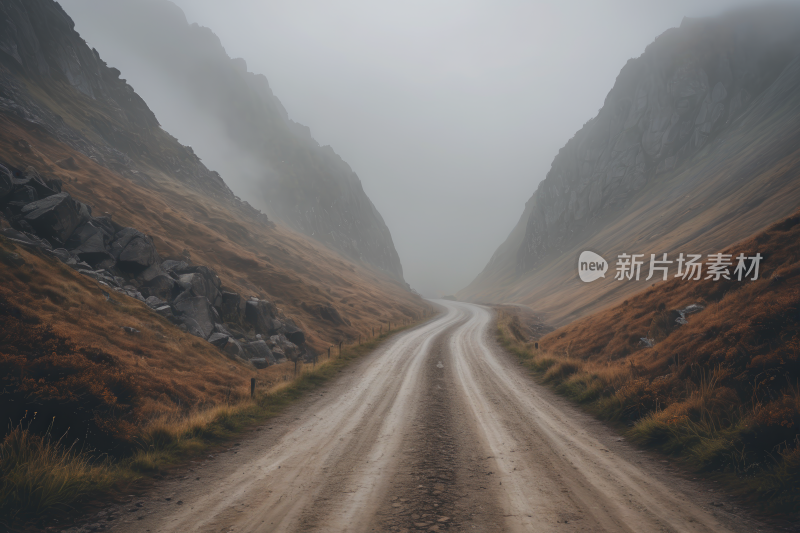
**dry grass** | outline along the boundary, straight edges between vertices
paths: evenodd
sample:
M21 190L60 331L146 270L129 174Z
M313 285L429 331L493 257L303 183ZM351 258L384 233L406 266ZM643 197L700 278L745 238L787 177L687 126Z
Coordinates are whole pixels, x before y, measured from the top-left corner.
M253 295L273 301L306 332L309 344L320 351L343 340L351 341L368 336L373 328L419 317L428 307L422 299L399 285L389 277L365 265L351 262L317 242L281 226L269 227L242 215L223 200L196 192L174 176L168 175L142 158L140 162L148 177L140 172L136 181L105 168L39 130L0 113L0 159L22 168L32 164L43 176L64 180L64 190L92 206L94 214L111 213L116 222L139 229L152 237L162 257L189 258L195 263L209 266L217 272L224 286L245 296ZM349 323L331 323L314 311L319 305L334 306ZM78 170L63 170L54 162L72 156L78 165ZM20 153L13 143L20 138L31 145L31 152ZM57 312L47 320L54 323L62 321ZM71 103L77 106L77 97Z
M120 473L115 471L106 460L97 459L72 447L68 447L48 433L41 436L19 426L9 432L0 444L0 525L9 526L13 521L30 517L40 517L55 510L65 510L78 499L90 493L109 488L120 479Z
M524 239L527 218L522 219L482 273L467 287L456 294L460 301L519 303L528 305L546 316L550 324L560 327L632 297L641 290L641 284L614 282L614 263L619 253L668 253L673 260L680 253L715 253L746 236L761 232L776 221L792 214L800 203L798 176L800 169L800 122L797 118L798 100L794 98L781 107L764 109L729 131L674 171L657 176L637 193L620 193L615 199L622 203L580 225L562 228L569 237L553 245L553 249L540 259L536 267L522 276L516 273L517 253ZM608 259L611 269L604 278L586 285L577 276L577 259L584 250L593 250Z
M695 468L724 478L741 495L771 511L795 512L800 504L800 215L795 215L770 226L765 232L731 247L726 253L761 253L764 258L759 280L743 282L687 282L675 280L653 286L618 305L570 324L538 339L540 350L517 334L516 317L503 313L498 323L501 341L525 361L532 370L561 393L581 403L602 418L624 424L631 439L684 458ZM672 311L698 302L705 310L688 316L688 325L675 326ZM643 336L657 340L651 349L639 342Z
M334 349L331 357L312 364L301 364L296 371L285 368L277 380L264 375L258 378L255 398L249 398L249 385L220 383L217 390L210 384L197 393L207 393L205 400L158 410L154 407L165 404L154 397L162 387L176 386L174 379L164 377L151 369L121 364L118 357L97 349L81 346L26 311L16 307L0 296L0 369L3 375L4 405L15 409L7 414L19 423L9 431L0 447L0 497L0 524L37 519L78 504L89 496L150 472L157 472L227 439L256 423L276 414L285 406L325 382L351 361L371 351L387 338L407 328L400 327L359 344L344 345L341 353ZM0 250L0 259L11 259L8 251Z
M7 392L0 407L12 426L37 414L24 435L30 445L50 432L61 440L41 440L47 453L59 454L66 463L93 465L91 458L110 453L112 479L159 469L270 415L323 378L353 350L345 349L342 359L301 369L298 377L291 362L258 370L232 361L209 343L181 332L142 303L116 293L75 272L48 255L36 253L0 237L0 304L17 314L0 313L0 379ZM138 175L125 168L116 173L64 145L39 128L0 113L0 160L18 167L34 166L44 177L62 179L65 190L92 207L95 215L111 212L116 222L149 233L163 258L185 259L214 268L226 289L272 301L305 331L308 344L325 358L328 346L371 338L372 330L420 319L430 308L423 300L382 273L350 261L310 239L279 226L267 226L240 213L225 200L200 193L160 165L176 145L161 130L135 141L149 143L137 157ZM50 102L64 119L96 141L96 133L87 124L97 111L78 94ZM99 477L76 492L65 490L59 503L45 505L53 510L64 502L73 502L106 485ZM320 306L335 306L345 321L334 324L317 311ZM249 400L249 384L252 376L259 382L259 402ZM71 156L76 161L76 170L63 169L54 162ZM28 504L18 506L23 514L35 508L33 497L25 497ZM124 325L141 331L134 336L123 332ZM20 151L18 140L29 142L31 150ZM32 472L30 484L41 484Z

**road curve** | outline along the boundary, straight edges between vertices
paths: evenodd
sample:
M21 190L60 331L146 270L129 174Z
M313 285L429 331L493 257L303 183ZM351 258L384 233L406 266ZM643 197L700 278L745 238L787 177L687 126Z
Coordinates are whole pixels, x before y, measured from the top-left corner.
M710 506L720 495L676 476L657 460L630 447L608 429L536 384L496 344L491 333L492 311L476 305L438 301L446 311L436 319L401 334L347 370L313 396L303 400L235 446L195 463L153 488L150 493L116 509L111 530L121 532L361 532L372 531L567 532L576 531L643 532L737 532L764 530L744 516Z

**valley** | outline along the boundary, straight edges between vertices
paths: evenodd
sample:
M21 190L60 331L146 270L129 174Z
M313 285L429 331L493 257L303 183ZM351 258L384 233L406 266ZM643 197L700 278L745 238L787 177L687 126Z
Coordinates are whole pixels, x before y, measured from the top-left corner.
M756 4L683 19L657 34L637 25L616 35L628 48L586 41L582 55L608 49L615 77L599 108L568 141L553 135L605 82L577 72L565 31L580 26L569 16L551 43L525 24L549 19L523 7L485 3L427 19L419 6L299 6L295 3L204 3L179 0L0 0L0 411L7 423L0 441L0 530L16 533L494 532L800 532L800 6ZM290 79L270 85L265 73L274 65L303 81L314 63L328 77L318 86ZM335 92L344 80L359 95L358 108L340 112L350 95ZM515 226L496 237L497 219L523 210ZM428 290L409 285L398 248ZM629 254L643 258L641 276L624 271ZM702 263L704 276L690 277L683 253ZM193 20L218 16L220 33ZM653 279L657 255L672 266ZM488 261L481 250L506 236ZM316 139L342 139L342 153ZM399 221L390 231L378 204ZM565 92L551 103L545 85ZM641 18L666 24L654 10ZM255 37L242 32L261 22Z
M478 306L440 301L444 309L437 318L399 335L290 410L222 452L200 460L115 511L105 530L122 532L243 531L534 531L678 531L721 532L768 531L729 504L723 488L710 489L686 480L656 456L642 452L521 373L518 364L494 342L492 312Z

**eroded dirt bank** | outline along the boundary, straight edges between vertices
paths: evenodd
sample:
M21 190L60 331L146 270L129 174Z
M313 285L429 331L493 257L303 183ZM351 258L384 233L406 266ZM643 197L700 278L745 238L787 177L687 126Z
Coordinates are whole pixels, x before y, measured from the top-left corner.
M491 312L475 305L442 302L448 311L435 320L399 336L346 371L315 396L302 401L231 449L196 464L180 475L160 483L150 495L115 511L102 525L118 532L227 532L308 531L331 532L400 531L528 532L615 531L738 532L765 530L729 508L711 507L720 496L673 474L658 460L633 449L606 427L545 390L521 372L516 363L496 346L490 335Z

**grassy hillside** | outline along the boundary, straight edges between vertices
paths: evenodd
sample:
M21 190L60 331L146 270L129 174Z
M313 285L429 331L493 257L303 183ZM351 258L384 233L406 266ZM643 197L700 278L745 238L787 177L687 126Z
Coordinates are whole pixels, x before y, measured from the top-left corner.
M627 130L620 124L639 107L630 103L639 93L623 95L617 86L628 88L633 66L655 61L653 71L645 69L634 77L642 90L658 86L664 92L641 99L663 111L671 105L688 104L670 91L684 83L683 75L703 62L706 53L718 53L730 46L738 24L728 27L723 18L719 22L724 31L671 30L657 39L640 58L633 60L623 69L602 110L558 153L553 168L527 205L521 220L479 276L456 296L463 301L526 304L545 316L550 323L559 327L633 295L638 289L635 284L618 284L610 275L587 286L577 278L578 255L587 249L601 255L612 264L619 253L712 253L793 213L800 202L798 175L800 167L800 62L794 45L786 52L748 50L765 62L760 74L772 69L776 74L763 78L763 88L751 91L747 106L738 108L741 114L720 121L700 149L669 157L670 165L656 169L657 160L645 157L646 174L629 187L615 186L618 171L630 177L637 168L604 167L597 162L624 156L628 146L644 146L658 124L665 127L671 120L651 118L631 122L639 125ZM578 209L582 202L602 197L592 191L605 186L601 208L576 220L569 221L567 214ZM560 215L547 210L556 203L572 206ZM676 46L657 53L660 45L673 41ZM784 17L787 25L797 20L797 9L792 9L793 17ZM677 110L672 119L688 120ZM719 109L735 109L733 100ZM596 129L607 122L612 125L601 131ZM732 58L739 51L722 54ZM588 171L597 163L594 173Z
M725 253L759 253L764 257L758 281L687 281L676 279L658 284L623 301L537 339L529 340L518 317L505 314L498 325L502 341L520 356L539 377L602 418L626 424L628 436L635 441L685 459L690 466L725 480L733 492L771 512L795 513L800 506L800 212L768 227L764 232L728 248ZM692 305L703 306L701 311L685 315L686 325L677 324L678 312ZM649 348L641 339L652 339L655 345Z

